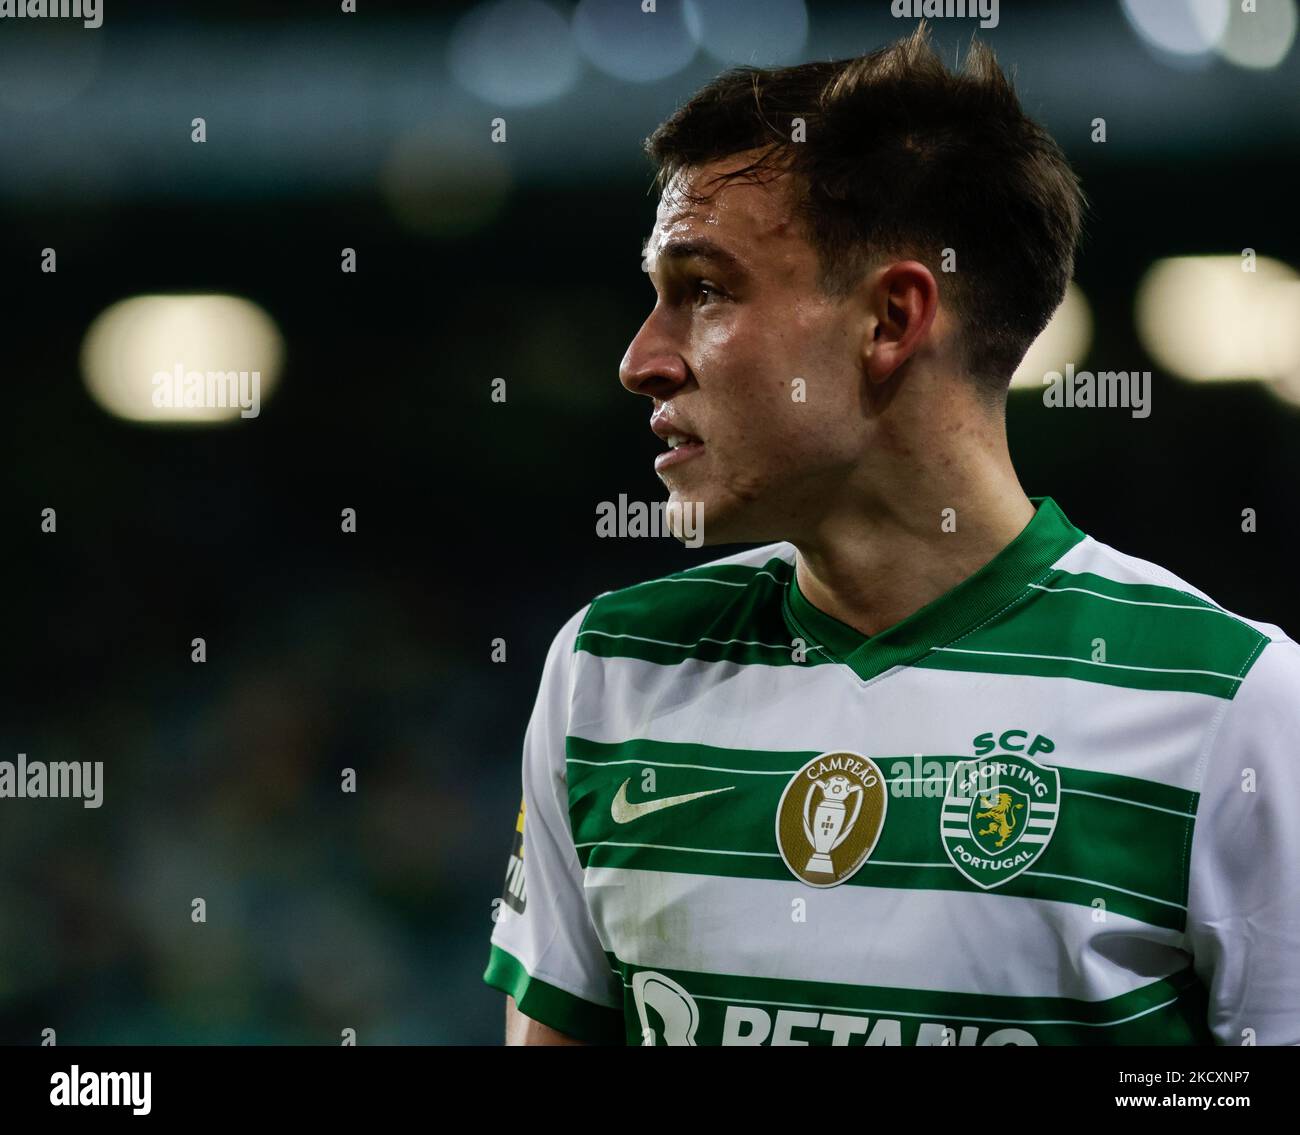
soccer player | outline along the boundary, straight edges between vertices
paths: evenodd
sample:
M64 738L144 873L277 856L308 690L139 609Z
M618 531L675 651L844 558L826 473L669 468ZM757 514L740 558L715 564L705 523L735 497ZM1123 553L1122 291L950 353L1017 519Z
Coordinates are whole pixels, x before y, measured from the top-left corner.
M1024 112L988 49L974 45L960 74L945 69L922 32L861 59L722 74L668 119L648 140L662 193L645 260L658 299L620 364L622 385L652 401L650 427L667 445L655 464L675 506L700 508L706 541L762 543L752 550L595 598L553 640L523 750L523 806L485 979L507 994L507 1041L516 1043L1048 1045L1300 1043L1300 648L1275 626L1234 615L1163 567L1123 554L1077 529L1051 497L1026 497L1008 455L1004 418L1007 382L1070 280L1084 199L1059 147Z

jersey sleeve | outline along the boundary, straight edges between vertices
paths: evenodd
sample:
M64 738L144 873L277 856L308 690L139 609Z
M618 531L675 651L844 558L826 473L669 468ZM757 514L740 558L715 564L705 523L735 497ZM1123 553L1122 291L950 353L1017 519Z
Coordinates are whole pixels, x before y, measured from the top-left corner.
M1284 637L1267 643L1226 709L1210 748L1192 841L1188 907L1188 932L1194 967L1209 991L1208 1024L1218 1044L1300 1045L1300 646Z
M624 1043L622 983L611 968L590 917L569 819L565 754L575 661L574 643L587 607L570 619L552 642L543 670L539 691L524 741L522 765L523 801L507 870L505 894L498 906L485 982L513 997L522 1014L576 1039L593 1043Z

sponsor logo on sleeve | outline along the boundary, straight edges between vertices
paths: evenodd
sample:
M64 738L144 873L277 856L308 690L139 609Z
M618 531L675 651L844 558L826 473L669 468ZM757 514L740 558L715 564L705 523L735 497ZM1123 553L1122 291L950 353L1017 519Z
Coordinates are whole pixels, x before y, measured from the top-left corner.
M502 898L505 904L512 910L519 914L523 914L526 906L525 876L523 856L523 847L525 816L524 804L521 800L521 805L517 820L506 871L505 885Z

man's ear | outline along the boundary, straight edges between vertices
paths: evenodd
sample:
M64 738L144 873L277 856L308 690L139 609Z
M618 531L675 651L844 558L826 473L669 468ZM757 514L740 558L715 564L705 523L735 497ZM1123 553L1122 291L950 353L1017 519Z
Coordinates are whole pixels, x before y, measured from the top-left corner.
M916 352L930 331L938 308L939 296L937 282L928 268L914 259L889 264L877 272L866 284L870 291L869 301L874 318L872 340L864 345L864 360L867 377L874 382L882 382L890 378L904 362Z

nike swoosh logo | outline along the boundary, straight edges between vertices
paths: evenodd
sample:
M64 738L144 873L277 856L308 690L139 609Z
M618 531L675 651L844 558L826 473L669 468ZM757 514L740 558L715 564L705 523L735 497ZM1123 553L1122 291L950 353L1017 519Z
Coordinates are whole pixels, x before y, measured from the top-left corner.
M634 804L627 800L626 790L631 778L621 784L611 804L611 817L615 823L626 824L646 815L711 795L732 790L735 786L651 800Z

